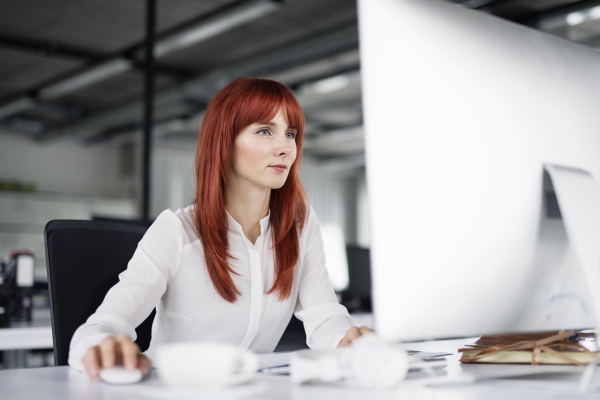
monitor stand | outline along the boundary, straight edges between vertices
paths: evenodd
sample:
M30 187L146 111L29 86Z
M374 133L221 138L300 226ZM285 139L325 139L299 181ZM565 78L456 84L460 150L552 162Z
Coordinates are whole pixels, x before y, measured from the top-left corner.
M545 168L551 178L558 202L569 244L578 260L588 291L588 299L592 302L588 306L592 313L597 327L600 320L600 272L600 188L594 178L586 170L553 164L545 164ZM600 354L586 369L582 377L579 390L580 393L585 393L591 381L595 367L600 359Z

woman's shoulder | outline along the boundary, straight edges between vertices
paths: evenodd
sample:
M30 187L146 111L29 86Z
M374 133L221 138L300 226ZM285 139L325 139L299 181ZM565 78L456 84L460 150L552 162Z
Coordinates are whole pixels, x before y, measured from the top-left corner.
M306 209L306 215L305 222L308 226L309 223L315 223L315 221L318 225L318 220L317 215L313 207L310 203L308 203Z
M183 230L184 244L189 244L198 239L195 229L193 212L195 205L191 205L184 208L179 208L175 210L167 209L160 214L153 225L158 225L163 229L172 229Z

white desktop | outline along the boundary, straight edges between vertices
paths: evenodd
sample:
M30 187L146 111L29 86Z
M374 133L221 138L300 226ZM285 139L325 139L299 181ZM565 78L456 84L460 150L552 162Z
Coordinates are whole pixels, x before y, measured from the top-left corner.
M477 11L437 0L359 0L359 27L367 177L370 208L371 257L375 330L387 339L397 341L473 336L485 333L596 327L594 313L600 311L598 295L585 289L600 286L600 246L597 179L600 175L600 57L599 51ZM544 216L543 187L545 165L555 183L558 200L566 223ZM554 165L580 168L592 197L566 197L570 180L579 178L552 173ZM579 224L568 222L578 210L584 214L577 216ZM584 222L586 214L598 221Z

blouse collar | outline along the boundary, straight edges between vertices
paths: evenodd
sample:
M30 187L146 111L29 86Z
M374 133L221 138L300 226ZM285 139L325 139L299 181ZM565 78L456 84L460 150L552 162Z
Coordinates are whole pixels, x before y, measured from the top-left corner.
M239 234L245 238L245 235L241 226L230 214L226 209L228 221L228 226L229 230ZM261 228L261 232L259 237L266 233L268 227L270 222L270 208L267 215L259 221L259 223Z

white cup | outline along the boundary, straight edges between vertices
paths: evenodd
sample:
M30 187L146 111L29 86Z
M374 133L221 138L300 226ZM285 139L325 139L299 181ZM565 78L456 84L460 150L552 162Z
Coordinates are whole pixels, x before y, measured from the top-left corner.
M372 333L363 335L353 341L349 347L317 351L306 350L297 352L293 354L290 361L291 378L294 383L304 383L312 381L333 382L344 380L350 385L366 389L385 389L393 387L405 379L409 367L408 357L406 353L399 345L388 344Z
M162 381L169 386L221 386L239 384L247 381L255 376L258 366L258 360L256 355L249 351L239 349L234 345L226 343L212 342L187 342L166 344L158 348L156 358L158 373Z

